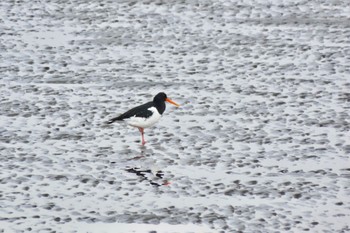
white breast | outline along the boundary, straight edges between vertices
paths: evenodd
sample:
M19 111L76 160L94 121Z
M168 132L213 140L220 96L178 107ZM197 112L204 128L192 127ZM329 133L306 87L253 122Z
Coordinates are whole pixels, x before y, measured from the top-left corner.
M152 111L153 115L147 118L137 117L131 117L125 120L127 123L128 124L135 127L147 128L152 126L157 122L158 122L162 115L160 115L155 107L152 107L148 109L148 110Z

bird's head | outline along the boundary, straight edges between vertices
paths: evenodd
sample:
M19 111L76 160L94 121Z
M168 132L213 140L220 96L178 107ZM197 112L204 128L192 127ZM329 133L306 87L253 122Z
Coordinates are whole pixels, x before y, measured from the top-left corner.
M176 106L177 107L181 106L180 105L176 103L167 97L167 95L163 92L158 93L154 98L154 101L165 101L170 103Z

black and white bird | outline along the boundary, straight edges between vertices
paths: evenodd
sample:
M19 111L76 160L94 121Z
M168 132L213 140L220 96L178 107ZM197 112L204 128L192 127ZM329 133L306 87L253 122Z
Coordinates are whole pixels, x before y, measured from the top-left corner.
M181 106L170 99L169 99L165 93L159 92L153 99L153 101L147 103L133 108L117 117L111 119L106 123L110 124L116 121L125 121L129 125L138 128L141 134L142 138L142 145L145 145L146 141L144 139L144 129L152 126L159 121L166 108L165 101L171 103L177 107Z

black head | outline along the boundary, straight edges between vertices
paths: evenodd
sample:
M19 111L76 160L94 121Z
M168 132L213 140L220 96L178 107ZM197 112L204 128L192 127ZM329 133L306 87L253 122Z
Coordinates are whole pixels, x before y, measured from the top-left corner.
M165 101L174 105L177 107L181 106L180 105L176 103L167 97L167 95L163 92L161 92L157 94L154 98L153 103L157 106L162 106L162 109L164 105L164 111L165 109Z
M167 95L163 92L158 93L154 98L153 101L158 102L158 101L162 101L162 102L166 101L167 97Z

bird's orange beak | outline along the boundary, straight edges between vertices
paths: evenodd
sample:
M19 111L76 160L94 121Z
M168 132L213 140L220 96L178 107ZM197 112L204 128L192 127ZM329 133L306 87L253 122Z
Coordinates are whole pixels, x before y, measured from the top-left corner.
M167 98L164 100L176 106L177 107L181 106L170 99L168 98Z

